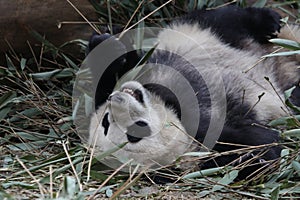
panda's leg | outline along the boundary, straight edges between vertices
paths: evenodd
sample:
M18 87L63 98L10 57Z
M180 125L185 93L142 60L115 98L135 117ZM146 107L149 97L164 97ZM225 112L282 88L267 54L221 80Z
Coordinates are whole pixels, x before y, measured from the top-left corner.
M261 168L265 169L271 166L271 163L275 160L280 156L281 149L278 145L274 146L270 145L271 144L279 141L279 136L278 132L273 130L256 125L252 124L247 125L242 125L238 127L233 127L226 125L225 126L219 139L218 142L213 149L219 152L223 152L249 147L261 146L257 148L247 151L249 152L241 151L233 154L221 156L210 160L202 165L203 168L209 168L219 166L223 166L228 164L239 165L243 165L243 163L249 162L251 166L247 166L240 171L239 176L240 180L245 178L257 170Z
M229 6L218 9L212 10L198 10L193 12L182 18L183 21L190 22L198 22L202 28L211 28L212 32L218 35L222 41L231 45L238 48L243 48L244 40L249 38L259 43L267 43L269 39L276 37L276 33L280 30L280 15L274 11L270 9L264 8L254 8L250 7L245 9L235 6Z

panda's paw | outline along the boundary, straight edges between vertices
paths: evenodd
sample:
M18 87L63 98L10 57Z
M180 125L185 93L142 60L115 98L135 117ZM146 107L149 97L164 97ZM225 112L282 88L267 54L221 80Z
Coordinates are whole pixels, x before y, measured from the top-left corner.
M281 27L280 22L281 16L276 12L272 10L268 9L263 9L262 12L262 16L261 27L263 31L264 29L264 33L266 37L273 37L277 35L275 34L279 32Z
M95 33L90 37L88 47L88 52L92 51L95 47L104 41L111 37L111 35L107 33L101 34L100 35L96 33Z
M102 48L107 48L107 51L114 53L118 53L122 54L126 53L126 48L124 44L114 36L107 33L101 34L94 33L90 38L87 50L87 54L91 52L97 46L105 41L107 41L107 44L103 45Z
M249 15L252 15L250 19L251 19L248 26L250 27L249 30L253 35L256 40L261 43L267 43L269 39L275 38L280 30L281 27L280 22L281 16L276 12L270 9L264 8L251 8Z

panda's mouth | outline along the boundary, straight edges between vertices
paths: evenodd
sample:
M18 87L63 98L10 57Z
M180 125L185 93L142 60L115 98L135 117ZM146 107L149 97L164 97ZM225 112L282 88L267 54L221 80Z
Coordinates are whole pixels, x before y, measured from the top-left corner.
M138 102L143 103L144 103L143 95L142 91L138 89L124 88L120 91L126 93L130 95L135 98Z

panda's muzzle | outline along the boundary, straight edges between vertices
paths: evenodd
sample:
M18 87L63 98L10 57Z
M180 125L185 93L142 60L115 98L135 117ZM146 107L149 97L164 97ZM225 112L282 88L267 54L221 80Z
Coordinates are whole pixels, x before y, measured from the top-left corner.
M138 102L143 103L144 103L143 95L142 91L138 89L134 89L128 88L124 87L126 88L122 88L121 92L127 93L128 94L135 98Z
M107 98L107 101L114 101L120 103L121 103L125 100L123 96L122 97L121 93L125 93L128 94L138 101L138 102L143 104L144 103L143 92L138 89L133 90L133 89L128 88L124 88L120 91L114 92Z

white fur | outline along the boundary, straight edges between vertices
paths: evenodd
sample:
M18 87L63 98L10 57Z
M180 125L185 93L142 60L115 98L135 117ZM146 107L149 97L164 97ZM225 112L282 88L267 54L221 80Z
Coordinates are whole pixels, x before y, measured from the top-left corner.
M170 27L171 29L161 32L158 37L161 42L158 46L158 48L169 50L180 55L184 55L186 59L199 69L200 72L208 77L205 81L213 81L207 85L213 85L215 80L214 78L216 71L221 70L224 83L226 88L226 92L231 94L242 101L251 102L253 106L258 100L258 96L265 93L258 104L253 109L258 113L258 120L266 122L271 118L275 118L287 114L282 107L284 106L279 98L283 99L282 93L280 88L276 81L274 65L273 60L271 59L260 61L261 57L265 51L263 50L256 49L252 51L246 51L233 48L223 43L208 29L202 30L197 24L193 25L187 24L176 24ZM270 83L265 80L265 76L269 78L274 87L272 87ZM243 96L241 89L245 89L245 96Z
M126 128L135 121L143 119L148 122L152 131L151 136L143 138L142 140L136 143L127 143L124 147L113 154L121 161L125 161L131 158L137 163L143 164L148 166L157 163L161 165L169 164L173 162L186 151L191 142L191 140L180 123L173 111L166 108L161 100L156 97L149 94L144 96L146 102L148 102L145 107L137 111L136 109L140 105L129 95L118 91L116 92L124 96L127 105L123 105L109 102L99 108L96 113L93 114L90 126L90 131L89 144L94 145L95 142L96 151L104 152L110 150L118 145L128 142L127 137L125 134ZM101 124L105 112L114 113L113 116L118 116L118 119L111 119L109 130L107 136L104 135L104 129ZM129 82L130 85L138 88L142 87L138 82ZM123 109L119 109L120 106Z

